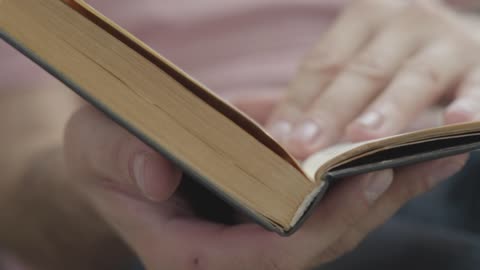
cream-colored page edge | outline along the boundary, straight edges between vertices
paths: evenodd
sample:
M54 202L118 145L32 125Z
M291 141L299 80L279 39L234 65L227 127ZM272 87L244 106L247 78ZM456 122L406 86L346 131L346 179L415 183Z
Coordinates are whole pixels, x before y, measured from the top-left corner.
M335 145L314 154L305 160L302 166L307 175L313 178L317 181L322 181L322 176L331 168L353 160L379 151L406 145L414 143L418 143L441 139L442 138L452 138L465 135L472 133L480 132L480 122L466 123L446 126L418 131L389 137L380 139L357 143L348 143Z

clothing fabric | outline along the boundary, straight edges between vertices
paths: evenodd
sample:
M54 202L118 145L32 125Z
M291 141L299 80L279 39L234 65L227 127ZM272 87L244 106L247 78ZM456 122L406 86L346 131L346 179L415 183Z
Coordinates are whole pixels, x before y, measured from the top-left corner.
M193 1L185 0L118 0L114 1L100 0L86 0L91 4L119 24L137 36L163 55L216 92L237 91L277 90L286 88L304 54L313 46L348 0L230 0L226 1L212 0ZM1 42L0 47L0 89L6 86L17 86L51 78L28 60Z
M216 92L235 91L282 90L286 88L303 56L319 39L349 0L229 0L225 1L215 0L192 1L186 0L118 0L114 1L102 0L85 0L116 22L143 40L149 45ZM51 80L50 76L4 43L0 41L0 89L21 88L43 80ZM447 0L458 5L464 5L475 0Z

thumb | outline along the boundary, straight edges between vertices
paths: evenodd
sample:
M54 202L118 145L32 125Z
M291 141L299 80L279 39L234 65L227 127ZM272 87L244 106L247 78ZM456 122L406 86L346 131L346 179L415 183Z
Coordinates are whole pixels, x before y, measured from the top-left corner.
M85 179L102 179L103 183L93 183L96 184L106 184L130 193L137 193L155 201L162 201L168 199L173 193L179 184L181 175L180 171L169 162L122 128L93 108L88 106L75 113L70 120L67 126L65 136L65 153L67 162L70 168L75 171L77 175L83 175Z

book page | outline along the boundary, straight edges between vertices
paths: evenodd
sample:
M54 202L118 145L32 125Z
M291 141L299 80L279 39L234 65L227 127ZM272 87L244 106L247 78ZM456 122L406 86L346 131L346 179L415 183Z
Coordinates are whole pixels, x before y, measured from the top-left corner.
M320 167L336 157L348 152L360 146L369 143L367 142L362 142L360 143L344 143L335 145L320 151L312 155L307 159L303 162L302 167L309 178L314 179L315 174L319 167Z
M138 41L132 39L99 16L91 19L84 16L87 10L83 13L71 8L59 0L16 0L0 2L0 39L4 40L43 68L128 131L195 177L219 196L250 215L269 228L281 232L290 230L292 221L299 207L316 186L300 170L286 162L279 153L267 147L268 143L258 138L264 137L276 144L266 133L258 134L248 132L233 119L226 116L180 82L173 72L168 73L165 64ZM209 93L206 89L195 88L198 92ZM119 38L112 32L124 37Z
M261 127L247 115L232 106L202 84L193 78L141 41L117 25L112 21L97 11L83 0L61 0L65 3L109 33L147 59L157 66L178 82L213 108L221 113L252 136L254 138L291 165L303 174L299 164L290 154Z
M325 173L332 168L376 153L377 152L406 146L415 144L422 145L428 142L463 137L467 137L473 134L478 134L480 131L480 122L470 122L422 130L393 136L374 140L357 143L348 143L335 145L311 155L303 164L303 168L308 176L318 180Z

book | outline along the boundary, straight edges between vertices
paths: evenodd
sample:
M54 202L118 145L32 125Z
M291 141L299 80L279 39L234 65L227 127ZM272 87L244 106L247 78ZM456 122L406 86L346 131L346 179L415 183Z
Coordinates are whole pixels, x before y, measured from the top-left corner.
M302 164L297 161L258 125L246 115L231 106L152 49L81 0L0 0L0 37L36 63L130 132L179 166L199 184L232 206L242 211L266 228L277 232L282 235L289 235L297 230L335 182L346 177L382 169L406 165L472 151L480 148L480 123L475 122L430 129L357 144L338 145L313 155Z

